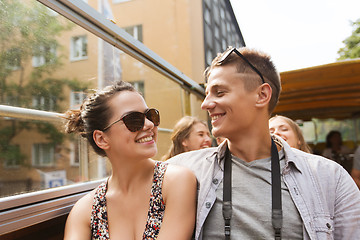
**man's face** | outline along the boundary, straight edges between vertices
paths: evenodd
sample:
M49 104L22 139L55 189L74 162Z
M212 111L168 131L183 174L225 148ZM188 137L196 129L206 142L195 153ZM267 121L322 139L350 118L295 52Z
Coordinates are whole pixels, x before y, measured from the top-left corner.
M244 85L244 78L248 75L243 73L238 73L235 66L230 64L230 65L215 67L211 72L208 79L208 84L206 88L206 97L201 106L203 110L207 110L212 120L211 122L213 127L212 132L215 137L224 137L231 140L238 136L245 131L249 131L253 126L256 110L255 104L258 96L257 93L257 87L252 91L245 90Z

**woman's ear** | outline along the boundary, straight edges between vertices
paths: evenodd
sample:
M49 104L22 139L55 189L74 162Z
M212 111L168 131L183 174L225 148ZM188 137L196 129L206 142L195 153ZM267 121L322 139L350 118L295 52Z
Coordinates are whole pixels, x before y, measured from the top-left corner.
M183 140L181 144L182 144L184 150L186 150L188 146L188 142L186 138L185 140Z
M99 130L95 130L93 133L93 137L94 141L98 147L104 150L110 149L109 148L109 140L107 136L104 132Z
M264 83L258 88L256 106L261 107L267 106L265 107L267 107L271 99L272 93L272 89L268 83Z

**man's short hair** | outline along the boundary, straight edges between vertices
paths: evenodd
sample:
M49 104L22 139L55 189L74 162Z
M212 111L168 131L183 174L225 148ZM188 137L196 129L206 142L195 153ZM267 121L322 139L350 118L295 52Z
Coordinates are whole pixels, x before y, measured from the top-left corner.
M237 49L258 71L263 75L264 81L270 85L272 89L272 94L271 99L268 106L269 114L274 110L278 102L281 89L280 75L279 74L269 55L260 51L252 49L245 47ZM246 79L244 83L245 89L248 91L254 90L257 87L263 82L260 77L253 69L253 68L234 52L229 55L225 60L221 61L223 57L232 47L230 47L222 53L218 53L218 55L213 59L212 63L205 71L206 81L214 68L230 64L235 64L236 68L239 73L244 73L251 74Z

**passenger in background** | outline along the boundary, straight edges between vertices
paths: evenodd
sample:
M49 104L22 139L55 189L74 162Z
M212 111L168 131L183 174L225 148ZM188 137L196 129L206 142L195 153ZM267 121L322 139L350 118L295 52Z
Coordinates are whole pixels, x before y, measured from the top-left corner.
M360 146L358 146L354 154L353 165L351 172L351 175L360 190Z
M150 159L157 153L157 127L160 122L159 112L155 109L148 108L142 96L129 83L119 82L95 93L86 99L79 110L69 110L66 114L66 131L78 133L88 141L98 155L109 158L112 166L112 175L94 190L83 197L76 203L69 215L66 223L64 240L96 239L178 239L187 240L191 238L194 229L196 205L196 178L188 169L171 166L165 163Z
M351 159L350 155L352 152L347 146L343 145L342 137L340 132L335 130L332 130L327 134L326 139L326 148L321 155L329 159L333 160L341 165L350 173L351 173L352 165L352 157Z
M296 148L305 152L310 153L312 152L311 149L305 141L301 130L297 123L295 122L291 119L287 117L279 115L277 115L269 119L269 127L270 133L279 136L287 142L291 147Z
M171 146L167 154L163 158L164 161L178 154L189 151L203 149L201 148L206 148L211 147L212 139L211 139L209 130L206 122L192 116L185 116L178 121L175 125L171 138L172 142Z

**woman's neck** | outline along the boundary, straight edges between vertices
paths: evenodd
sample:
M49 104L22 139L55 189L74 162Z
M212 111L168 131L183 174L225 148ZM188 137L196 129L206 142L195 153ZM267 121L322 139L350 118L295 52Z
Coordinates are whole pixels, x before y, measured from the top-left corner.
M152 179L154 168L155 162L150 159L146 159L138 161L125 161L120 163L112 164L112 174L109 180L109 189L111 188L115 190L119 190L122 192L126 193L130 191L140 185Z

